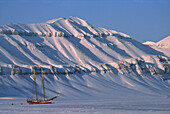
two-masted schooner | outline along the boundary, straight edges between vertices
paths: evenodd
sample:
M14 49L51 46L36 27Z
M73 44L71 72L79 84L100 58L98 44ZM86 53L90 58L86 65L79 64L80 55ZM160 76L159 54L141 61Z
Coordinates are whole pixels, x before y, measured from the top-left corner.
M35 68L34 71L34 76L33 80L34 82L33 91L33 95L32 99L27 99L27 103L32 104L51 104L52 100L58 97L59 96L61 95L59 94L56 96L50 99L47 99L46 96L45 91L44 80L43 75L44 77L45 73L43 69L41 69L42 73L42 88L43 92L42 93L44 97L44 99L38 99L37 92L37 86L36 81ZM34 97L35 95L35 99Z

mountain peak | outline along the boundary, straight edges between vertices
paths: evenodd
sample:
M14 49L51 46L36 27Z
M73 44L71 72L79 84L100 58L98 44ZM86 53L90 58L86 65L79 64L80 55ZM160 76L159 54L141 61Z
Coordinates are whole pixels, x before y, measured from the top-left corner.
M23 35L31 33L31 35L34 34L32 35L38 34L39 36L56 37L78 37L82 38L87 36L90 37L96 37L113 36L115 35L122 38L124 37L128 38L132 38L131 37L125 34L111 30L99 27L96 27L84 20L80 18L72 16L69 17L53 19L48 21L44 23L32 24L25 24L17 23L4 25L3 27L0 27L0 33L4 34L12 34Z
M167 37L163 39L158 42L157 41L157 45L166 46L170 46L170 36Z
M170 43L170 36L169 36L165 38L156 43L151 41L147 41L142 44L149 45L153 45L161 47L168 47L169 49Z
M149 45L155 45L156 43L151 41L147 41L142 44Z
M65 20L83 20L77 17L71 16L70 17L58 18L52 19L47 21L46 23L54 23L58 21Z

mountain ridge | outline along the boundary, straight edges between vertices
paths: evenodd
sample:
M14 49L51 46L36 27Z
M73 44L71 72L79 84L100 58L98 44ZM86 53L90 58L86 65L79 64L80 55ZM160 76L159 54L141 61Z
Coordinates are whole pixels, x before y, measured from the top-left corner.
M8 34L14 34L34 36L37 35L41 36L56 37L87 37L85 36L92 37L97 37L119 35L123 37L130 38L131 38L130 36L123 33L118 32L111 30L105 29L100 27L96 27L85 21L77 17L70 17L66 18L59 18L50 20L44 23L30 24L25 24L17 23L9 24L5 25L0 28L0 33L3 34L3 33Z

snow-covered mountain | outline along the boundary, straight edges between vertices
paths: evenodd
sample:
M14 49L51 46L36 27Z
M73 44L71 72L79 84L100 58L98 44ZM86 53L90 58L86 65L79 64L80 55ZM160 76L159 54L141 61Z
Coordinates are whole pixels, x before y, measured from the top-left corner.
M170 36L167 37L156 43L157 46L165 46L170 47Z
M156 45L156 43L151 41L147 41L142 44L149 45Z
M41 36L54 37L78 37L82 38L87 36L91 37L106 36L113 36L113 34L116 35L125 36L123 37L131 38L128 35L111 30L108 30L100 27L96 27L85 21L77 17L70 17L66 18L62 18L50 20L44 23L32 24L27 24L15 23L4 25L4 26L0 28L0 32L2 33L9 34L13 34L33 36L37 35Z
M147 45L156 50L163 53L167 56L170 57L170 36L169 36L165 38L156 43L154 42L148 41L142 44Z
M128 35L118 32L112 30L108 30L100 27L96 27L89 23L77 17L70 17L66 18L53 19L44 23L34 24L20 24L22 23L8 24L0 27L0 92L0 96L30 96L32 92L32 82L33 70L36 69L38 85L40 86L41 69L43 68L47 74L45 78L47 91L48 95L53 95L60 91L62 97L69 98L78 98L81 96L89 98L99 98L103 97L108 98L113 98L113 93L115 98L123 97L124 98L137 96L140 97L163 96L168 97L170 96L169 86L170 68L169 49L159 50L155 49L150 46L141 44L141 43L133 39ZM123 95L128 92L127 96Z
M167 37L161 40L156 43L151 41L147 41L142 44L149 45L153 45L151 46L155 45L153 46L164 47L168 47L169 49L170 45L170 36Z

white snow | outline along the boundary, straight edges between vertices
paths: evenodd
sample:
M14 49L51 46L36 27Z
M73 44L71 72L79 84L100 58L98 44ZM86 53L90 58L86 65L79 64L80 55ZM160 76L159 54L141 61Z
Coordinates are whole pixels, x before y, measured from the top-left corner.
M162 46L160 47L165 46L166 46L170 47L170 36L167 37L156 43L157 46Z
M71 100L56 100L53 104L47 105L30 105L25 103L25 99L17 98L15 99L0 99L0 113L6 113L25 114L35 113L42 114L52 113L63 114L95 114L93 113L102 114L104 113L109 114L156 114L168 114L170 110L169 105L169 100L154 99L138 100L133 101L127 100L120 101L116 99L115 100L111 99L107 99L89 100L75 100L77 99ZM4 102L3 104L1 103Z
M77 17L67 17L69 18L64 18L54 19L50 20L45 23L32 24L28 24L14 23L5 25L1 27L0 28L0 32L5 31L9 34L9 32L12 32L12 34L22 34L22 35L30 33L30 34L34 33L34 34L36 33L40 35L43 35L48 36L50 33L52 36L56 36L56 34L63 34L66 37L72 37L73 34L75 37L79 37L83 35L83 37L85 36L89 36L89 37L93 36L97 36L100 34L102 34L106 36L109 35L118 35L121 37L131 38L130 36L122 33L110 30L105 29L100 27L96 27L88 23L88 22L81 19ZM17 32L19 33L14 33L14 31ZM61 35L57 35L59 36Z
M139 113L168 113L170 110L169 106L170 94L170 87L169 83L170 75L170 48L162 48L168 45L169 37L166 38L157 43L148 42L144 45L136 41L126 34L94 26L83 20L77 17L69 17L50 20L45 23L33 24L20 24L18 23L5 25L0 28L0 109L0 113L56 113L54 112L63 113ZM49 97L52 97L59 93L62 95L50 105L30 105L26 104L26 99L32 95L32 86L33 82L32 78L34 68L36 68L38 89L41 89L41 67L46 71L45 82L46 92ZM40 95L41 91L37 93Z
M147 41L142 44L154 46L162 47L166 48L164 47L169 48L170 46L170 36L169 36L165 38L156 43L151 41Z
M144 43L143 44L151 46L152 48L158 51L163 53L165 55L169 57L170 57L170 36L169 36L165 38L156 43L148 41Z
M156 43L151 41L147 41L142 44L149 45L155 45Z

